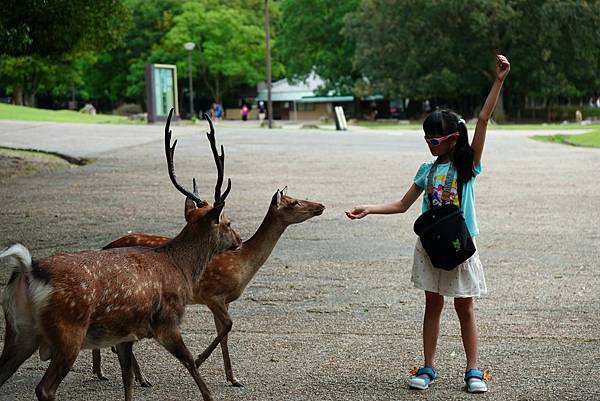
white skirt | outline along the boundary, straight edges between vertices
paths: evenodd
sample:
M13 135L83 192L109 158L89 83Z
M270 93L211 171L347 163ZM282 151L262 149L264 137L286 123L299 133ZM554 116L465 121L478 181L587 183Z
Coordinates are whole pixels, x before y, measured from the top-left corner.
M418 239L415 248L411 280L415 288L439 294L443 296L459 298L480 297L487 294L487 290L483 268L480 260L478 251L470 258L452 270L448 271L433 267L430 259L422 245L420 239Z

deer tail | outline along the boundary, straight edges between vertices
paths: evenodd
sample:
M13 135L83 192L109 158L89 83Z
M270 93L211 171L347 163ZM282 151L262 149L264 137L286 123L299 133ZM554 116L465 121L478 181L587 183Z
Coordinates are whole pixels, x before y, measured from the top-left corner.
M33 323L34 319L32 314L31 301L29 298L28 284L32 269L32 259L31 254L27 248L21 244L16 243L0 251L0 259L6 259L9 267L14 269L6 287L2 299L2 305L5 313L6 325L10 324L14 331L18 333L23 324L29 325Z
M32 259L31 254L27 248L21 244L16 243L0 251L0 259L7 259L9 266L13 268L18 272L23 273L30 273L32 264Z

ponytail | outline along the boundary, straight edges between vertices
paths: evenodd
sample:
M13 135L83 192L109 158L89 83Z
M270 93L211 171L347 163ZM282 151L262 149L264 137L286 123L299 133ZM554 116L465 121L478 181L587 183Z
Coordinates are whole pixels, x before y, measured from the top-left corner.
M457 121L459 137L456 143L452 157L452 160L457 170L458 179L463 183L469 182L473 176L474 178L473 167L473 150L469 144L466 124L464 120L457 117Z

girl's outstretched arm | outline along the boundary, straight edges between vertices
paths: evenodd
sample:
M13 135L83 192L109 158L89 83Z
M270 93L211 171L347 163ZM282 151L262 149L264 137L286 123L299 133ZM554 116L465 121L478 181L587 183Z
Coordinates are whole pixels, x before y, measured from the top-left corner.
M489 94L479 115L473 139L471 146L473 150L474 159L473 157L474 165L479 165L481 161L485 140L488 122L496 106L503 83L510 69L510 64L506 57L502 55L497 55L496 75L496 79L493 84Z
M413 203L417 200L423 191L424 190L413 183L402 199L388 204L374 205L358 205L345 212L346 216L351 219L359 219L364 217L369 214L388 214L403 213L408 210Z

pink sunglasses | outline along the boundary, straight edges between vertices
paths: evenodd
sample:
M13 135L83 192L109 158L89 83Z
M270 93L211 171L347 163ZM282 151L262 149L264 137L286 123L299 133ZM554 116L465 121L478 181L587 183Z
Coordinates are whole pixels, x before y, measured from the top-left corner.
M448 135L441 137L428 137L426 136L424 137L428 144L432 146L437 146L444 142L445 141L450 138L456 137L460 136L458 132L455 132Z

